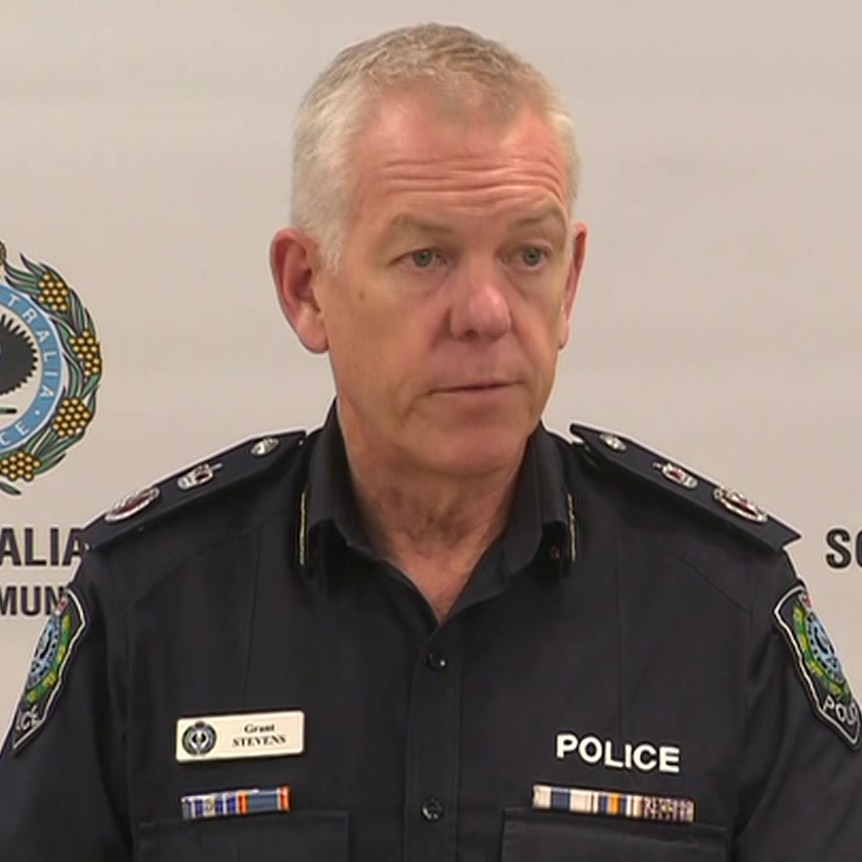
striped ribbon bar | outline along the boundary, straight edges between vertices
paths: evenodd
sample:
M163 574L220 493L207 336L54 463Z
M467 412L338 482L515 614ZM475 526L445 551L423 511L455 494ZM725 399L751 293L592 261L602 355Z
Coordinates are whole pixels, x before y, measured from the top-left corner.
M245 815L258 813L290 811L290 788L286 786L268 789L259 788L224 791L186 796L181 798L182 812L183 819L190 820Z
M587 789L553 787L546 785L534 785L532 807L539 810L549 810L594 815L614 816L635 819L682 823L693 823L695 819L695 803L689 799L643 795Z

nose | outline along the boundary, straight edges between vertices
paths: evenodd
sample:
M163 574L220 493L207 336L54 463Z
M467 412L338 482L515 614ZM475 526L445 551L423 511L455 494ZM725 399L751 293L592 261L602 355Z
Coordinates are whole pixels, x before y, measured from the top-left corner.
M450 323L452 335L461 339L497 340L511 329L511 311L502 281L503 275L496 271L492 263L465 263L457 274Z

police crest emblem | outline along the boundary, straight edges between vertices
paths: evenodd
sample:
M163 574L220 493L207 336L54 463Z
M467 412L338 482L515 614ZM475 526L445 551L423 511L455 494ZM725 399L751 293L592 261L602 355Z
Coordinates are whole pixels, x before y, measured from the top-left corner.
M94 415L97 390L102 376L101 350L92 318L76 293L59 273L47 264L34 262L21 255L22 268L15 267L8 260L5 245L0 241L0 494L21 495L20 482L28 482L57 465L82 437Z
M790 590L775 607L774 616L794 655L799 673L818 716L836 731L854 750L859 747L862 730L859 707L853 695L835 647L821 621L815 612L806 588L800 584Z
M47 720L63 684L66 670L78 643L86 628L87 621L83 605L73 591L67 590L47 621L36 647L23 693L15 716L12 734L12 749L17 752L27 741L33 737Z

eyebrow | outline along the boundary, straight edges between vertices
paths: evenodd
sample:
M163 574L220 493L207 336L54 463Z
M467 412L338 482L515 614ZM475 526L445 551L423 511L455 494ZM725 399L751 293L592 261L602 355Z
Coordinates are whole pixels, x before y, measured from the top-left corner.
M516 228L531 227L539 225L547 221L556 221L563 230L567 229L567 221L565 216L559 206L555 204L550 204L532 214L515 219L510 223L510 227Z
M387 226L386 233L390 235L398 231L405 230L410 230L423 233L448 234L455 233L454 229L447 225L409 212L403 212L396 215Z
M450 235L456 232L451 226L441 222L409 212L400 212L387 224L386 233L390 235L401 230L411 230L423 233L429 233L441 235ZM550 204L530 214L516 218L509 223L509 229L532 227L554 220L564 231L567 227L567 220L559 206L555 204Z

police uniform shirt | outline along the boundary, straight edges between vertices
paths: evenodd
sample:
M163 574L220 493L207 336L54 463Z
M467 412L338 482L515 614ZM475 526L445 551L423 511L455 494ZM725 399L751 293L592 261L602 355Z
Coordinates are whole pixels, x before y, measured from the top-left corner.
M845 710L839 717L791 647L802 637L781 629L791 610L809 628L817 625L784 552L774 521L764 533L717 505L712 513L685 498L690 489L659 476L641 481L625 463L638 446L604 447L594 434L577 447L540 427L529 441L507 529L485 554L448 618L441 624L409 580L368 546L353 497L334 410L320 432L285 437L274 453L254 460L246 445L220 457L212 482L182 493L173 477L148 509L113 526L100 521L87 533L92 546L41 644L0 762L0 859L10 862L321 860L329 862L516 862L734 860L858 859L862 842L862 773L855 702L834 691ZM266 748L285 740L248 716L290 715L295 752L267 757ZM57 679L39 676L45 653ZM827 640L821 640L821 666L829 670ZM209 757L216 728L222 757Z

